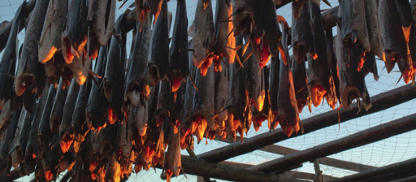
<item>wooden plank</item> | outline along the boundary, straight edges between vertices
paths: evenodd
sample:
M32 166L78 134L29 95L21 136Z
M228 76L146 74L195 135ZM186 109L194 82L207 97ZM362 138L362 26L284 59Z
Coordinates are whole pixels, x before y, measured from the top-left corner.
M393 173L397 173L408 169L412 169L416 172L416 158L397 163L374 169L359 173L334 180L334 182L337 181L339 182L344 181L356 181L371 178L375 176L380 176L386 174ZM412 121L415 123L415 120Z
M277 171L284 168L288 166L294 166L300 163L313 160L319 158L337 153L343 151L354 148L385 139L389 137L404 133L412 130L416 129L416 113L408 116L398 119L361 131L349 136L345 137L301 151L287 155L283 157L270 161L264 163L259 165L248 168L248 169L260 171L265 172L270 172ZM357 181L355 180L347 180L350 181ZM305 130L307 129L305 126Z
M182 155L182 167L186 174L191 174L201 176L208 176L212 178L234 181L271 181L280 182L278 181L287 182L299 182L304 180L294 179L282 176L271 174L267 174L260 172L256 171L252 171L244 168L223 164L219 163L215 163L200 159Z
M357 114L358 110L356 103L353 103L350 110L340 109L339 113L335 110L330 111L305 119L302 121L304 128L304 133L292 134L292 137L301 136L320 129L341 123L352 119L381 111L410 100L416 98L416 88L410 84L370 97L372 107L367 111L364 110ZM272 144L288 139L288 138L283 132L280 127L273 132L268 132L254 136L254 137L246 139L243 143L239 142L235 142L229 145L200 154L198 157L199 158L214 162L218 162L250 152L266 146Z
M391 181L392 182L412 182L416 181L416 176L412 176L404 178Z
M287 171L281 174L281 175L292 178L304 179L309 180L313 180L315 176L314 174L302 172L300 171ZM337 178L330 176L326 175L322 175L323 181L334 180L332 179L337 179Z
M372 169L376 168L375 167L367 165L351 162L341 160L333 158L325 157L319 159L319 163L325 165L339 168L349 170L360 172ZM286 155L300 151L298 150L297 150L285 147L278 145L270 145L257 149L259 150L268 152L281 155ZM227 140L222 140L222 138L218 136L215 140L229 143L233 143L234 141L230 138L225 139ZM240 141L240 136L236 136L236 141ZM243 139L246 140L247 138Z

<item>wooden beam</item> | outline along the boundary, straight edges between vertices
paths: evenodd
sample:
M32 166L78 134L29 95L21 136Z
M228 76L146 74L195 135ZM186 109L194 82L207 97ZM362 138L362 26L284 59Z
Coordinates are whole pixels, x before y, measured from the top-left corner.
M347 121L359 117L378 112L410 100L416 98L416 87L409 84L371 97L372 108L367 111L362 111L357 114L358 110L356 103L352 104L351 109L347 110L342 108L339 112L335 110L330 111L305 119L302 121L304 128L304 133L292 134L292 138L294 137L301 136L320 129ZM198 155L198 158L214 162L218 162L250 152L274 143L289 139L284 133L281 128L279 128L272 132L268 132L254 136L254 137L246 139L243 143L239 142L235 142L229 145L212 150Z
M186 148L186 149L188 153L191 157L197 158L197 157L193 150ZM205 176L201 176L204 181L207 182L211 182L210 178Z
M362 182L366 182L383 181L389 181L398 179L405 178L409 176L411 176L415 174L416 168L410 168L412 169L407 169L405 170L392 173L380 175L381 176L377 176L364 180L362 180Z
M1 23L0 30L0 53L5 48L10 32L12 24L11 21L5 21ZM14 17L17 18L21 18L21 24L19 27L19 32L25 27L24 24L25 23L24 19L26 19L29 15L29 14L33 9L36 3L36 0L31 0L28 2L23 2L22 6L23 6L21 11L22 13L21 17Z
M313 182L323 182L322 175L322 171L320 169L318 159L315 159L313 163L314 163L315 176L313 180Z
M410 131L416 128L416 113L408 116L386 123L361 131L349 136L345 137L323 144L304 150L294 153L285 156L259 165L248 168L248 169L260 171L265 172L271 172L279 170L284 168L288 166L293 166L304 162L313 160L319 158L337 153L343 151L354 148L385 139L389 137L393 136ZM347 180L350 181L357 181L355 180Z
M348 170L360 172L372 169L376 168L375 167L367 165L351 162L341 160L333 158L325 157L319 159L319 163L322 164L329 166L335 167ZM268 152L281 155L286 155L300 151L298 150L297 150L285 147L278 145L270 145L257 149L259 150ZM230 138L228 138L224 140L223 141L221 137L216 137L215 140L229 143L233 143L234 141ZM240 141L240 136L237 136L235 140ZM243 139L246 140L247 138Z
M182 165L183 169L186 174L191 174L201 176L208 176L212 178L222 179L226 180L235 181L271 181L280 182L278 181L287 182L299 182L304 180L291 179L287 177L271 174L267 174L257 171L253 171L243 168L219 163L215 163L204 160L182 155Z
M338 18L337 14L338 12L339 6L337 6L333 8L326 11L322 13L322 23L324 27L324 30L328 30L336 26L336 23Z
M292 178L305 179L309 180L313 180L315 176L314 174L302 172L300 171L287 171L283 173L280 175ZM338 179L338 178L330 176L324 175L322 175L323 181L333 180L334 179Z
M416 158L397 163L374 169L363 172L348 176L346 176L337 180L333 180L336 181L340 182L343 181L356 181L371 178L375 176L378 176L391 173L396 173L400 171L402 171L413 168L416 168ZM414 119L413 122L415 123Z

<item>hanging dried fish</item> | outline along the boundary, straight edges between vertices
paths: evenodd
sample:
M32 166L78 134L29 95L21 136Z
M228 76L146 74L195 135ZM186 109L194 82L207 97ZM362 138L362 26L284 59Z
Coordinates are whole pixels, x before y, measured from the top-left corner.
M192 117L193 122L198 123L198 125L207 126L212 130L215 130L214 110L215 100L215 79L214 66L209 67L205 76L199 75L201 74L196 74L195 79L196 84L198 88L203 88L195 92L194 99L194 103ZM206 129L200 128L198 132L197 138L201 141Z
M397 7L394 1L384 0L380 0L378 8L378 18L381 29L381 34L383 39L385 56L386 57L385 62L386 69L388 73L392 70L396 62L398 62L402 60L406 60L407 56L407 44L404 34L405 33L401 22Z
M279 90L279 86L280 78L279 80L280 70L280 60L277 58L272 57L270 67L269 88L270 101L271 115L269 120L268 121L268 126L270 130L274 130L278 125L279 121L278 120L278 102L277 104Z
M122 36L121 30L123 25L122 26L122 21L126 14L127 13L123 13L117 20L115 26L115 30L118 35L113 35L109 48L107 58L106 69L104 77L103 90L104 88L104 94L107 100L107 114L109 123L112 124L119 120L120 122L123 118L122 108L123 100L123 90L125 78L126 51L126 36Z
M337 63L337 59L335 54L334 37L332 31L332 29L326 31L326 38L327 52L327 56L329 68L331 72L332 77L334 81L336 97L339 98L340 98L339 87L339 71Z
M68 90L67 96L65 102L65 104L63 108L64 112L62 116L62 120L59 126L59 132L60 140L59 142L62 153L66 153L69 149L69 148L72 144L74 137L74 135L69 134L69 129L72 121L72 117L74 113L74 110L79 90L80 86L73 80Z
M308 55L308 67L307 74L309 85L308 89L310 93L312 102L316 108L321 102L324 96L329 106L334 109L337 101L335 90L335 86L333 80L329 67L327 56L327 47L325 39L325 33L323 28L319 6L318 6L313 3L309 2L309 4L311 15L311 20L313 23L312 29L314 48L315 46L315 53L318 57L311 57L312 54Z
M15 136L15 132L17 131L17 125L19 118L21 110L21 106L18 110L13 112L12 120L9 124L7 128L4 132L2 139L0 141L0 172L4 173L4 169L8 173L11 167L11 162L9 158L8 157L8 153L12 145L12 142Z
M172 37L172 44L170 48L170 53L168 78L172 85L172 92L176 92L180 88L182 81L184 81L188 75L188 52L183 50L187 49L186 48L188 43L188 35L187 31L188 27L188 21L186 7L186 0L178 0L177 3L175 19L174 27Z
M359 44L355 44L352 48L345 47L342 40L342 32L338 27L338 32L336 38L335 46L336 50L335 52L337 56L337 63L339 70L339 77L340 81L339 85L340 93L340 101L342 105L345 109L349 109L351 104L354 99L358 99L358 104L360 104L359 98L362 98L364 103L364 107L367 111L371 106L370 100L370 96L368 93L364 78L364 71L359 71L355 69L358 64L358 60L362 58L360 52L364 50Z
M309 109L310 113L311 111L311 105L310 94L307 89L308 79L307 79L305 62L304 62L297 63L294 56L292 59L291 57L292 63L291 68L293 75L293 79L294 87L296 95L296 99L298 108L298 112L301 113L305 105L307 105Z
M294 16L292 16L291 40L293 47L293 53L296 64L300 64L301 62L305 62L306 58L306 54L309 52L315 52L311 49L313 49L313 40L311 28L310 23L310 18L309 5L305 5L301 10L298 18L296 18L295 13L297 10L299 3L305 3L308 1L303 0L296 2L294 1L292 4L292 11L294 14Z
M223 125L225 128L225 123L227 119L228 115L227 106L229 98L228 99L229 83L229 72L228 67L233 66L235 66L231 64L229 65L222 63L221 62L222 65L225 69L221 72L219 72L215 73L215 83L214 108L215 120L219 127L223 129L220 130L224 130Z
M46 100L45 106L42 110L42 114L39 122L38 135L39 140L42 147L45 150L46 146L50 146L50 143L53 136L53 134L50 129L50 117L52 110L54 102L54 100L56 96L57 89L52 85L50 85L48 90L48 94L46 95L41 96L43 97L47 97L47 102Z
M107 103L105 98L103 84L105 79L95 78L98 84L93 84L89 95L87 105L85 110L86 120L87 124L94 129L98 129L104 125L104 118L106 114ZM106 46L100 47L99 54L98 59L97 59L94 71L99 75L104 75L106 67L107 60L107 53L108 51Z
M87 13L88 15L87 0L70 0L69 5L68 14L62 40L62 50L65 61L69 65L75 57L80 58L78 59L83 59L82 54L86 45L87 41L87 32L88 28Z
M62 117L64 112L64 108L66 97L67 97L68 89L64 89L63 86L63 80L61 77L59 84L57 88L58 89L54 100L49 122L50 130L53 133L57 132L59 130L59 126L62 120Z
M19 118L17 129L13 140L12 145L8 154L11 158L11 162L13 167L15 168L22 162L24 162L25 156L26 146L28 139L29 134L33 115L32 115L26 111L27 110L23 108Z
M162 8L162 17L158 20L154 26L152 33L151 54L151 61L149 65L149 70L148 75L149 73L150 86L153 87L158 84L160 80L165 80L165 76L167 75L169 67L169 40L168 17L167 2L164 0Z
M46 18L43 27L43 29L40 40L38 58L39 56L39 61L43 64L51 60L57 50L61 48L62 44L62 32L64 31L65 25L68 9L68 0L50 0L48 8L46 14Z
M282 60L280 63L279 80L280 78L278 93L277 101L278 105L279 122L285 134L286 134L289 138L294 130L296 132L300 130L299 125L300 122L298 108L296 100L296 95L294 87L292 71L290 69L290 63L292 63L289 59L287 66ZM288 56L287 50L288 51L287 43L288 35L288 27L285 26L285 22L280 21L279 23L283 26L282 42L283 48Z
M19 8L16 12L15 16L11 23L12 23L8 39L7 40L6 46L1 59L0 66L0 111L8 100L12 98L13 92L13 80L12 76L15 72L16 62L18 54L18 44L17 35L19 30L21 11L22 7L27 3L25 1Z
M262 125L262 121L263 122L266 120L271 120L270 116L271 116L270 100L269 91L269 67L264 67L261 71L261 92L264 92L265 94L263 107L262 111L257 110L256 108L252 108L252 115L253 125L256 131L257 132Z
M379 1L377 0L364 0L365 8L365 12L366 22L369 39L369 40L371 47L371 52L376 55L382 60L384 61L385 60L384 47L383 39L382 37L380 24L378 12L378 7Z
M92 83L92 78L88 77L86 83L80 86L72 118L71 125L69 130L69 134L74 136L72 147L75 153L79 151L81 143L85 140L85 137L89 129L86 122L85 108L86 108L88 101L88 97L90 94L91 87Z
M216 64L218 69L220 63L223 58L227 58L229 64L234 63L236 53L235 46L235 38L234 36L232 18L233 8L232 4L230 0L220 0L216 2L215 23L215 40L214 45L215 55L219 55L218 60L214 60L214 64Z
M259 64L259 60L255 57L251 56L253 57L248 58L248 70L247 68L248 76L248 89L249 101L250 105L254 105L258 111L262 111L264 103L264 99L265 95L264 90L261 90L261 84L262 84L261 80L262 76L261 72L262 68ZM251 51L250 47L246 50Z
M150 92L150 90L147 76L145 72L147 68L148 62L147 62L150 44L151 32L151 22L150 20L143 23L138 23L137 29L142 28L141 31L137 31L135 37L134 46L131 54L130 54L128 70L126 77L126 81L124 95L124 102L130 103L137 107L140 100L143 105L143 99L149 100L148 99Z
M12 110L12 102L10 98L5 104L3 109L0 112L0 137L7 128L10 123L10 120L12 116L13 111Z
M251 42L253 43L254 52L260 61L260 67L263 67L267 64L270 56L276 57L279 50L286 65L286 55L284 55L279 41L281 36L281 33L277 23L276 12L275 6L271 0L262 1L248 0L235 0L233 5L234 9L233 18L234 35L239 35L242 31L243 35L249 35L250 33L254 33L254 35L250 35ZM253 26L252 30L249 29Z
M180 173L182 169L181 160L180 139L179 123L178 123L171 127L169 141L168 148L165 161L164 169L166 173L166 178L167 182L170 182L170 178L173 176L177 177Z
M17 76L15 80L15 89L16 95L21 96L28 87L33 84L34 86L33 88L38 96L40 96L42 92L44 86L45 76L45 70L43 66L39 61L38 54L38 44L41 34L49 1L50 0L40 0L36 2L35 7L31 13L30 19L26 30L26 34L21 54L19 60L19 65L17 71Z
M214 57L212 51L213 49L215 36L214 35L214 24L213 19L212 4L211 0L198 0L197 4L196 9L197 14L195 14L194 24L193 41L193 60L194 64L199 70L201 75L204 76L206 75L208 70L213 62Z
M116 0L88 0L88 21L91 21L88 34L89 34L89 42L90 40L88 51L88 55L91 59L95 59L98 55L98 50L100 46L105 46L110 39L113 32L115 19L115 12Z

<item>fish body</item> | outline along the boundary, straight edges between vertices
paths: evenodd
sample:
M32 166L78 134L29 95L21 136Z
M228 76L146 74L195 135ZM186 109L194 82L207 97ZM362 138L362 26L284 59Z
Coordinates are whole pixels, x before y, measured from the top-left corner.
M65 61L68 64L70 64L74 58L74 57L81 58L81 54L82 54L87 43L88 36L87 35L88 27L87 17L88 13L87 0L72 0L69 2L68 15L65 25L66 24L62 38L62 50Z
M53 58L56 51L61 48L62 44L62 32L64 31L67 13L68 13L68 0L50 0L48 8L46 14L46 18L43 27L43 29L40 40L38 57L40 62L44 64Z
M220 59L224 57L227 58L229 64L234 63L236 52L233 48L235 47L235 38L234 36L232 18L233 8L232 4L230 0L222 0L216 2L215 23L215 39L214 48L216 53L214 54L219 55ZM217 60L217 64L219 64L220 60Z
M63 88L63 79L60 79L59 86L58 84L56 95L53 104L52 110L50 114L49 127L50 125L50 131L53 133L57 132L59 129L59 125L61 124L62 118L64 112L64 108L66 99L68 93L68 89Z
M167 75L169 67L169 38L168 19L168 15L167 4L166 0L164 0L163 3L161 12L162 16L157 19L156 23L153 28L152 34L151 53L151 62L149 66L149 72L150 86L152 87L159 83L160 80L165 80L165 76Z
M71 124L75 106L77 99L78 94L80 87L77 83L73 80L68 90L67 96L65 102L65 104L63 108L64 111L62 116L62 120L59 126L59 132L60 140L59 142L62 153L66 153L69 149L69 148L72 144L74 137L74 136L69 133L69 129Z
M172 45L170 49L169 70L168 77L172 85L172 92L176 92L180 88L182 81L186 81L186 77L188 76L188 64L189 60L187 51L185 51L188 43L188 31L187 33L188 25L188 21L186 7L186 1L184 0L177 1L177 5L174 25L172 37Z
M14 83L16 95L21 96L28 87L33 84L34 86L33 88L38 96L40 96L42 92L44 86L45 76L45 70L43 66L39 61L38 54L38 42L39 42L43 26L49 1L50 0L40 0L36 2L35 7L31 13L29 22L26 30L26 34L21 54L19 58L19 63L17 71L17 76Z
M104 82L103 84L104 94L107 100L107 114L109 123L113 124L117 121L121 121L123 118L122 110L123 98L123 90L125 79L126 50L126 38L121 31L122 25L122 20L126 14L122 14L117 20L115 27L116 32L120 35L113 35L109 46L106 65L106 70L104 76Z
M198 0L195 12L199 12L195 15L194 24L195 28L193 34L193 60L195 67L199 69L201 75L204 76L206 75L208 70L213 62L214 57L212 55L213 48L215 39L214 36L215 32L213 19L212 2L209 0Z
M312 42L313 43L311 27L309 21L310 21L309 6L307 5L303 7L305 8L301 8L299 18L292 16L292 24L291 33L293 49L293 53L296 64L300 64L301 62L305 62L306 58L306 54L313 48ZM298 6L299 6L298 3L303 2L303 3L307 2L302 0L297 3L293 2L292 5L292 9L293 13L295 13Z

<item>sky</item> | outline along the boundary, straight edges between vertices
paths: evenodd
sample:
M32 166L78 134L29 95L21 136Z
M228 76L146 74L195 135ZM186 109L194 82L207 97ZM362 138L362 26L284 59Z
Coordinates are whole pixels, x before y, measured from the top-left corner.
M325 128L297 137L293 137L275 144L299 150L302 150L350 135L368 128L400 118L415 112L414 104L416 104L415 100L411 100L397 106L372 114L347 121L343 123ZM412 131L360 147L329 156L328 157L374 166L383 166L413 158L416 156L416 138L416 131ZM390 74L387 74L382 61L377 61L377 65L380 76L379 81L375 81L370 73L366 78L367 87L371 96L405 85L403 81L397 82L400 76L396 66ZM280 157L279 155L261 151L258 150L227 160L240 163L247 163L255 165ZM18 0L0 0L0 22L7 20L11 20L22 1ZM128 181L165 181L160 179L161 170L151 170L133 174ZM195 144L195 152L197 155L229 144L216 141L208 141L207 146L204 139L200 144ZM323 174L338 177L354 174L354 172L323 165L320 165ZM330 110L325 101L318 107L313 107L311 114L305 109L300 115L301 120ZM189 24L191 25L195 15L195 11L197 0L186 0ZM277 14L283 16L291 26L291 6L287 5L277 10ZM263 124L263 126L257 133L252 128L248 134L248 138L259 134L269 132L267 124ZM183 175L172 179L172 181L196 181L196 176L188 174L186 179ZM294 170L300 171L314 173L313 164L309 163L304 163L303 167ZM175 20L176 1L172 0L168 3L168 9L173 15L173 20ZM118 16L125 11L130 4L135 1L129 0L124 7L117 11ZM338 4L338 0L328 0L334 8ZM24 31L19 34L20 43L23 43ZM321 10L331 8L322 2ZM127 46L129 48L131 44L131 34L130 32ZM25 177L18 180L27 182L31 177ZM215 12L215 0L213 0L213 12ZM117 1L117 8L122 3ZM182 151L182 154L188 155L186 151Z

